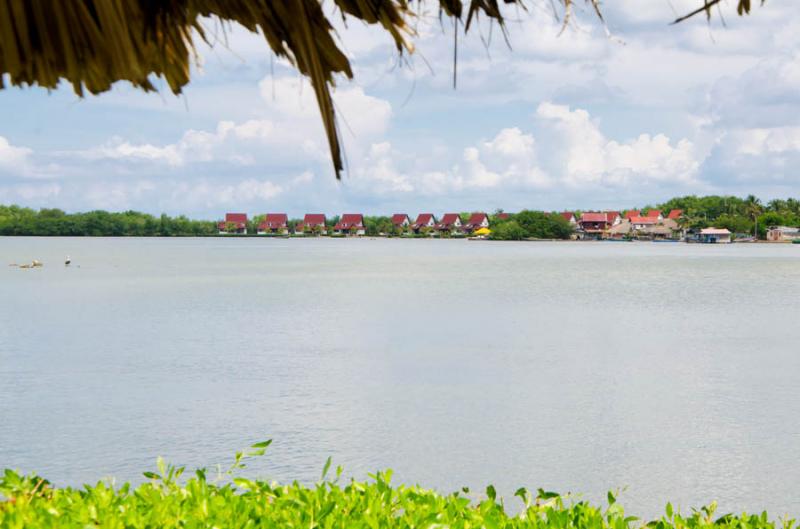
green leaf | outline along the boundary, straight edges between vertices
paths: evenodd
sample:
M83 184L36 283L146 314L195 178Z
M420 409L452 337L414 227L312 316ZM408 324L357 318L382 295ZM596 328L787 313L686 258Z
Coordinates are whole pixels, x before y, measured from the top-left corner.
M493 501L495 501L496 497L496 490L494 486L493 485L489 485L486 489L486 493L487 497Z
M266 448L272 443L272 439L268 440L251 445L251 448Z
M143 474L146 478L151 479L160 479L160 476L155 473L150 471L145 471L147 472L143 472Z
M332 458L330 455L327 459L322 471L321 478L321 480L324 480L330 468L332 462Z
M612 505L615 503L616 499L612 491L608 491L607 494L608 505Z
M673 507L671 503L669 501L666 506L666 513L668 518L672 518L673 516Z

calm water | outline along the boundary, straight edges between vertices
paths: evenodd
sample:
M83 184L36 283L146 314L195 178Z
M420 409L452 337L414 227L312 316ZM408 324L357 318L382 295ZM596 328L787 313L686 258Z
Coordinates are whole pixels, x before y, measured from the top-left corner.
M634 514L653 515L669 500L686 508L717 499L721 510L761 509L800 516L800 347L800 246L573 243L483 243L464 241L375 240L61 239L0 238L0 466L39 472L59 484L74 484L107 476L137 480L159 455L190 467L229 462L235 450L268 437L276 440L267 458L251 463L248 474L283 479L316 480L328 454L358 478L373 470L393 467L397 481L420 483L447 491L467 485L480 490L491 481L508 496L520 485L585 493L590 499L600 499L608 488L629 487L621 499ZM37 258L46 263L43 269L22 270L5 265ZM74 260L70 269L60 265L67 254Z

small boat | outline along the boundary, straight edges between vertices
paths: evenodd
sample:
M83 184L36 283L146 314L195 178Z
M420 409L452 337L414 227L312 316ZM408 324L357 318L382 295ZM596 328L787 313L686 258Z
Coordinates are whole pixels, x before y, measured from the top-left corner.
M657 243L676 243L681 242L677 239L653 239L652 242Z
M633 239L615 238L606 238L608 239L603 239L604 241L609 242L633 242Z
M792 242L792 244L800 244L800 239L794 239L790 242Z

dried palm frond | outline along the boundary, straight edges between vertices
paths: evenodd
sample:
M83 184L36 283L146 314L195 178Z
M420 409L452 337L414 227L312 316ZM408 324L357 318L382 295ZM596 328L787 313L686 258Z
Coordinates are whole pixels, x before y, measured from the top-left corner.
M336 40L333 27L322 8L321 0L0 0L0 89L4 88L4 79L17 86L36 85L54 90L62 79L70 83L77 95L83 96L85 91L96 94L110 89L113 83L124 80L145 91L155 90L151 76L162 77L176 95L190 81L190 64L196 53L193 37L197 35L208 42L201 20L205 17L239 24L251 31L262 33L273 53L288 60L309 79L316 95L337 179L343 169L341 148L331 91L337 73L352 79L352 67ZM423 0L332 0L344 17L349 16L369 24L380 24L392 39L399 53L412 51L410 20L420 11ZM524 6L524 0L429 0L437 5L442 15L464 21L464 32L482 14L503 26L504 18L500 3ZM558 0L565 11L564 24L568 23L574 0ZM705 5L693 14L708 10L720 0L703 0ZM749 12L750 0L739 0L739 13ZM585 0L600 17L599 0Z

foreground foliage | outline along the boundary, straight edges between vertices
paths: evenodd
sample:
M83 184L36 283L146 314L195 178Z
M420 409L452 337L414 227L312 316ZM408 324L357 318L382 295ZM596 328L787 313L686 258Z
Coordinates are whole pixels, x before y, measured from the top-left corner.
M667 505L665 515L648 523L626 514L612 493L608 493L608 505L600 507L539 489L535 495L522 488L515 493L521 503L517 515L508 511L492 486L488 486L481 501L474 501L465 496L467 489L447 495L416 486L391 485L391 471L375 473L369 482L349 481L341 484L341 468L329 479L330 458L326 464L320 482L312 486L295 483L284 485L234 476L234 472L244 467L241 462L244 455L262 455L270 441L255 444L248 454L238 453L232 469L213 480L208 478L205 470L197 470L191 478L181 481L183 470L158 461L158 472L145 472L148 482L135 487L127 483L117 488L102 482L80 488L52 488L46 480L34 475L24 476L7 469L0 481L0 495L8 500L0 503L0 529L46 528L247 528L270 527L337 528L449 528L625 529L644 526L656 529L793 529L794 520L771 521L766 513L716 516L714 503L685 517Z

